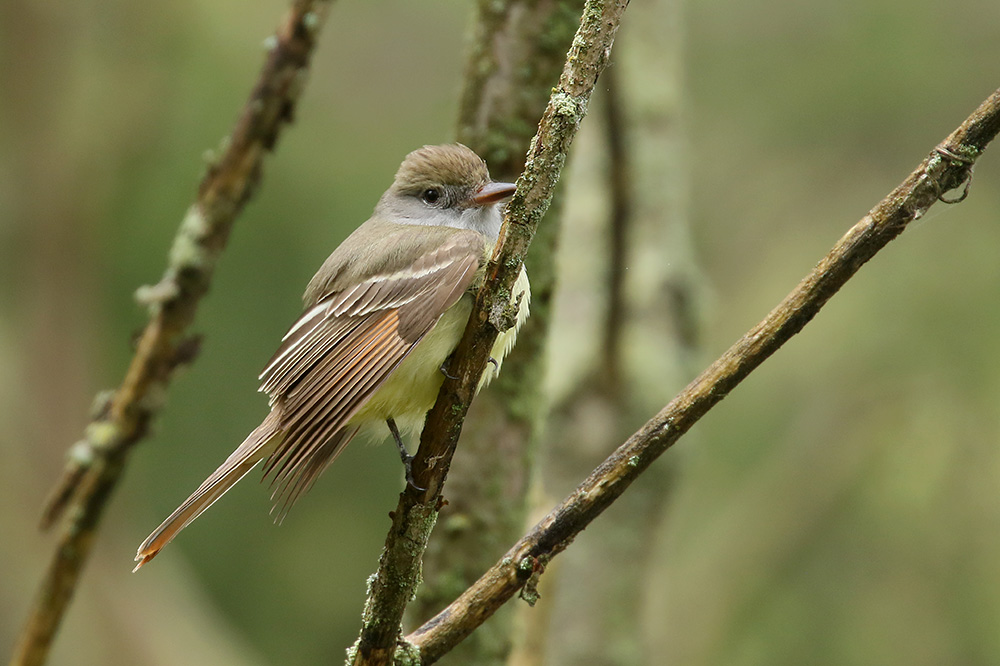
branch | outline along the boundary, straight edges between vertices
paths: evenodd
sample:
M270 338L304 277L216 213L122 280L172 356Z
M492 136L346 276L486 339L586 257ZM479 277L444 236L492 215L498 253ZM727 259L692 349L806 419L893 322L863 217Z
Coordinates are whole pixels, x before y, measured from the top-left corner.
M419 579L420 561L441 502L441 491L461 429L461 425L499 331L507 327L503 321L510 306L511 292L537 225L547 210L570 145L585 114L597 77L606 65L626 0L589 0L586 5L558 85L554 89L528 152L526 167L506 211L504 227L465 332L448 369L456 378L446 378L434 408L429 412L413 466L416 485L425 488L422 492L409 485L402 493L390 529L377 574L373 577L359 641L350 659L355 664L386 664L393 658L400 633L400 623L405 606L412 597ZM423 664L435 660L422 654Z
M621 357L622 333L627 315L625 293L625 276L628 263L628 242L633 221L630 168L625 126L624 95L620 85L617 68L611 67L605 75L605 97L604 131L608 153L609 186L611 205L609 224L610 230L607 301L602 330L602 357L600 367L605 394L624 399L622 392L622 361Z
M259 185L264 154L273 150L283 126L292 120L320 27L331 4L330 0L296 0L274 37L268 41L268 56L231 135L223 142L222 155L207 168L196 197L175 237L164 277L156 286L140 288L135 297L149 308L149 319L121 385L113 393L99 398L100 404L82 439L71 447L63 476L50 496L43 513L42 527L49 527L72 505L54 556L44 577L11 664L42 664L70 600L91 547L103 509L121 475L128 452L146 433L150 421L162 405L161 397L178 365L192 360L197 350L197 341L183 336L193 321L200 298L207 293L216 264L226 244L233 222Z
M422 559L422 586L404 616L404 624L416 627L453 600L491 566L497 553L524 533L538 430L548 403L543 399L546 349L555 283L555 248L560 226L558 194L532 241L532 250L525 260L525 270L531 278L531 316L520 329L516 345L504 359L503 371L492 383L489 390L477 396L472 418L464 424L461 449L449 469L447 522L430 541ZM565 58L579 24L583 0L544 4L533 0L509 0L503 3L480 0L463 83L456 138L485 159L495 180L512 181L523 171L525 154L565 62ZM514 609L498 616L451 653L450 659L482 666L503 666L514 644Z
M631 484L650 464L779 347L801 330L859 268L906 228L909 223L923 215L939 199L951 204L962 200L967 192L974 162L1000 130L1000 89L995 92L957 129L933 151L911 175L842 237L830 252L766 318L748 332L655 416L615 451L597 469L451 605L404 639L430 663L475 629L526 584L534 582L552 557L560 552ZM942 194L965 184L964 193L955 199L943 199Z

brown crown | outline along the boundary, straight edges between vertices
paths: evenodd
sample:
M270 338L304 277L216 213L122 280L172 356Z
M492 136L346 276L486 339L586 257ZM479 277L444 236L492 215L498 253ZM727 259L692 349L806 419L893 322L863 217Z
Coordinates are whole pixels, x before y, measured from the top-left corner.
M461 144L425 146L408 154L396 173L394 184L400 190L417 190L430 185L450 185L467 187L476 189L491 181L486 164L475 152Z

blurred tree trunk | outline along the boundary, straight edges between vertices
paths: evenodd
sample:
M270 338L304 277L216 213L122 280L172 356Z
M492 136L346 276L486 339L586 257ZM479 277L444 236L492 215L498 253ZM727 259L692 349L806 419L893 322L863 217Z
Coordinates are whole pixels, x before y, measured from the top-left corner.
M533 445L547 402L543 394L544 358L555 273L553 268L559 213L557 206L537 231L526 265L532 288L531 315L519 334L518 343L504 363L502 375L475 402L464 427L462 441L450 470L446 495L449 504L442 514L437 536L430 542L424 561L424 584L409 611L410 620L422 623L472 584L520 535L524 527L528 490L535 456ZM458 119L457 140L471 147L487 161L493 179L513 181L522 171L528 145L564 63L566 54L579 23L583 1L551 2L526 0L498 3L482 0L479 5L471 43ZM505 664L511 645L512 606L503 609L440 662L455 664Z
M547 426L553 443L543 462L544 487L549 495L563 496L608 453L608 442L620 442L691 377L697 338L696 311L698 279L686 219L686 174L681 116L681 28L679 4L663 1L633 5L616 45L617 59L602 77L602 123L591 125L577 155L579 169L572 171L565 218L572 220L573 244L560 260L561 285L555 337L567 341L566 359L554 354L555 383L567 387ZM662 463L641 477L601 520L589 528L542 579L540 608L524 611L524 642L512 661L519 666L575 664L612 665L651 663L657 626L648 618L649 595L657 592L648 584L657 567L654 544L668 498L670 468ZM605 257L601 266L579 257ZM589 340L582 344L571 339L588 333ZM603 173L588 166L603 161ZM599 192L607 203L594 200Z
M60 465L65 444L78 436L80 419L93 383L83 359L93 357L96 322L93 277L87 267L93 265L95 217L106 192L107 172L88 158L94 139L84 126L68 121L64 108L80 104L78 83L69 62L87 67L86 59L81 57L81 24L87 25L78 7L66 8L71 17L24 2L14 2L5 8L4 125L19 128L3 137L9 150L5 173L9 175L10 210L3 217L12 224L2 232L5 237L3 265L17 302L8 304L21 310L28 324L15 365L21 378L15 398L28 415L30 436L35 445L29 449L45 458L35 461L47 469ZM47 381L59 376L60 382Z
M64 109L81 107L79 71L88 65L81 33L89 26L79 7L72 4L58 9L16 0L0 6L0 173L0 323L0 423L4 424L0 445L4 451L4 463L0 468L0 517L6 534L31 535L0 547L0 559L5 571L30 571L50 550L37 530L38 511L54 469L61 467L66 444L76 438L93 388L92 368L84 360L94 356L98 315L93 272L95 219L106 183L101 167L88 164L88 136L81 123L70 121ZM30 598L32 581L23 575L14 581L15 599ZM1 329L19 318L25 323L21 331ZM13 649L14 634L5 635Z

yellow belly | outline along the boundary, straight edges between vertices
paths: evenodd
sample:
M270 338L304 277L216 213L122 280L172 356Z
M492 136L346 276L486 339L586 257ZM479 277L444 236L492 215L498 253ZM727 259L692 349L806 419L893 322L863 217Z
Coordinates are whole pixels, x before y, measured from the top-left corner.
M393 418L401 429L415 431L422 426L426 413L433 406L444 378L441 367L457 346L467 324L473 301L472 295L466 294L440 318L438 322L399 365L350 421L351 425L359 425L373 438L382 439L389 434L383 423L389 418ZM523 268L513 288L514 300L523 293L515 325L499 335L490 353L498 365L488 364L477 390L481 389L495 377L504 358L513 346L518 330L528 316L530 293L527 276Z

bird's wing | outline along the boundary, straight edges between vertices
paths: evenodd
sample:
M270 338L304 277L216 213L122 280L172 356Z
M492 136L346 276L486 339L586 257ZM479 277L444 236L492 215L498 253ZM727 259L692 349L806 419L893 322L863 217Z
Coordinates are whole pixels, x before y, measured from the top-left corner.
M282 514L347 444L356 429L343 430L347 423L438 320L472 284L483 258L484 240L478 233L457 231L441 243L435 244L407 266L373 276L322 298L291 327L272 359L261 374L261 390L268 393L283 437L266 461L265 474L273 475L276 502L282 504Z

